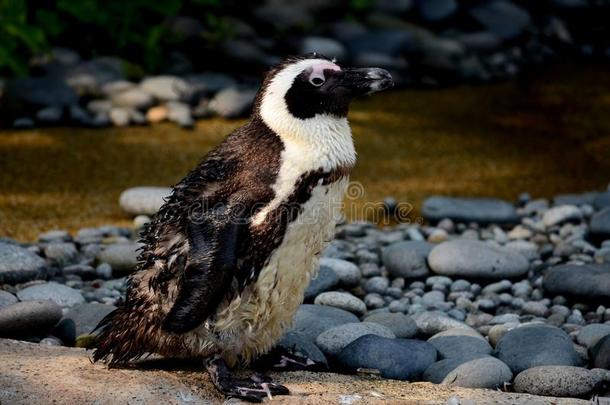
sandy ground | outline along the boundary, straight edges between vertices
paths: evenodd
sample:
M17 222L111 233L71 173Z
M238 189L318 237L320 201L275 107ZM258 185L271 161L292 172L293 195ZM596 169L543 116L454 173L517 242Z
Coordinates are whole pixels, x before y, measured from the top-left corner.
M180 367L166 361L151 361L141 364L138 368L122 369L109 369L102 364L92 364L85 349L43 346L11 340L0 340L0 404L28 405L33 404L206 404L220 404L225 401L216 391L205 373L184 365ZM272 402L279 404L338 404L342 405L377 404L448 404L482 404L549 405L588 404L588 401L545 397L476 389L468 389L423 383L414 383L365 377L325 373L294 372L270 374L276 381L285 385L290 389L292 395L273 398ZM241 401L229 400L229 404Z

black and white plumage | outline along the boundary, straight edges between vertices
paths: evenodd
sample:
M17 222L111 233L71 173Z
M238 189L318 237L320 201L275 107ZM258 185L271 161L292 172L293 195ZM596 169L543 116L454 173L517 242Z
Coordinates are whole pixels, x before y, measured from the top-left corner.
M144 231L138 269L130 278L125 303L100 323L98 344L94 354L94 360L106 359L112 364L123 363L149 353L181 357L217 357L232 365L239 361L246 363L268 350L281 338L303 298L304 291L317 266L317 258L327 242L331 240L350 172L356 158L347 116L349 103L354 96L384 89L392 84L390 75L382 69L341 69L334 61L315 55L285 59L268 73L258 94L250 120L231 134L205 157L201 163L174 187L172 194Z

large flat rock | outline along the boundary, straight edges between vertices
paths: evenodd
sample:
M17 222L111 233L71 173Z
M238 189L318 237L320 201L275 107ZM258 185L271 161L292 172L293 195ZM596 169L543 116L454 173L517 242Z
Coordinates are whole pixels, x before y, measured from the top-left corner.
M21 404L135 404L163 403L172 404L221 404L224 400L215 390L206 374L186 365L181 365L167 361L145 361L139 368L119 369L109 369L101 364L91 364L88 353L82 349L43 346L12 340L0 340L0 403ZM470 389L436 385L429 383L418 383L325 373L294 372L270 374L276 381L287 386L291 391L291 396L275 397L273 403L282 404L328 404L347 403L350 399L359 404L446 404L451 397L488 404L577 405L587 405L587 401L536 396L527 394L504 393L490 390Z

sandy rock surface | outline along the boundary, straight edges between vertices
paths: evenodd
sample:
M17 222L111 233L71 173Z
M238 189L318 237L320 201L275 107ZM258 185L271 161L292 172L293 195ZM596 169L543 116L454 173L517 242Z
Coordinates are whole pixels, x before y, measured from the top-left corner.
M11 340L0 340L0 403L21 404L92 404L109 404L113 403L136 404L160 403L175 404L197 403L208 404L220 404L224 400L214 389L206 374L197 370L193 364L183 364L162 360L150 360L143 363L136 369L109 369L101 364L91 364L85 350L62 347L49 347ZM336 404L341 403L364 404L446 404L449 399L471 400L478 404L555 404L559 405L576 404L587 404L587 401L536 396L485 390L456 388L425 383L413 383L364 377L322 373L297 372L293 373L276 373L271 376L289 388L293 395L274 398L273 404Z

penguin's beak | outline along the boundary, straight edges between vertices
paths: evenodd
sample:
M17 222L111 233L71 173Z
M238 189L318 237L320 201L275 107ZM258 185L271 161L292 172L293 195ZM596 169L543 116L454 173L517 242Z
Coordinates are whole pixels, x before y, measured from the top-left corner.
M353 96L356 96L366 94L370 94L387 89L393 86L394 84L391 74L387 70L379 68L349 68L347 69L343 69L343 77L340 86L350 90Z

